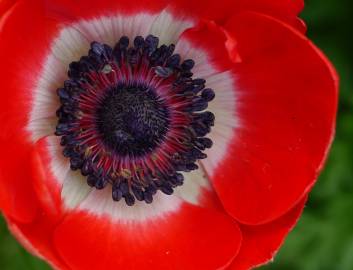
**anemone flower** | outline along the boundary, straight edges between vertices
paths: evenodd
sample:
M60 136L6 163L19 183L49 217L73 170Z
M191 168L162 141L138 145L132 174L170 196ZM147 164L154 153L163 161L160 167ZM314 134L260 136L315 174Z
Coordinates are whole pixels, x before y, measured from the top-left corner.
M46 261L55 269L174 269L178 270L211 269L249 269L270 261L286 236L298 220L308 195L324 163L334 132L337 98L337 75L327 59L304 35L305 25L297 16L303 6L303 0L142 1L112 0L71 1L67 0L34 1L24 0L1 0L0 5L1 112L0 207L11 231L27 250Z

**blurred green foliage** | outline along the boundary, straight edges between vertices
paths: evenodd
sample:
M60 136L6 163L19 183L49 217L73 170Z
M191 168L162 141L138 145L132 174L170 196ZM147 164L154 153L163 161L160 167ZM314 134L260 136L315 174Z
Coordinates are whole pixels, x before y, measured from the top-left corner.
M352 92L353 86L353 41L351 28L353 15L351 0L307 0L305 10L302 15L308 25L308 35L328 56L337 68L341 78L340 97L340 106L337 127L337 135L325 170L311 194L310 199L303 215L297 226L287 239L284 245L273 263L260 269L265 270L353 270L353 96ZM49 268L46 264L28 254L9 234L4 221L0 219L0 269L7 270L45 270Z

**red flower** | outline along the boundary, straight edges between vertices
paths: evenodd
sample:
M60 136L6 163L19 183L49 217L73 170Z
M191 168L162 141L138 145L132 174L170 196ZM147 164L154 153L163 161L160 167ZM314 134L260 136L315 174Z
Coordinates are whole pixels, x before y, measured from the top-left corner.
M324 163L333 136L337 101L337 77L333 68L321 52L304 36L305 26L297 17L303 5L303 0L279 0L167 1L95 0L5 1L0 2L1 115L0 206L11 231L28 250L58 269L247 269L270 261L288 232L292 229L301 213L307 197Z

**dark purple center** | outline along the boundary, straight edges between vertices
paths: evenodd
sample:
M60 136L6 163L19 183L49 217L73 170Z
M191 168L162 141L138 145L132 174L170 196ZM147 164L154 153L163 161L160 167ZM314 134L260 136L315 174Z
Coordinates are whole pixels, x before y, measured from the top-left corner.
M161 143L169 128L169 115L167 106L163 101L158 98L154 90L142 85L138 85L131 87L126 87L122 85L111 88L108 93L101 103L97 111L97 127L102 137L105 144L123 157L140 157L152 152Z

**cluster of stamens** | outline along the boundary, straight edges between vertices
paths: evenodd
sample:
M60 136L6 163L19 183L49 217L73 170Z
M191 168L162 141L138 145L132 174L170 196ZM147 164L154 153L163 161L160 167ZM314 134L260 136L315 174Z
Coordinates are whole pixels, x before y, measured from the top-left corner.
M105 44L93 42L87 56L83 56L79 61L70 63L68 74L69 78L57 92L62 106L57 110L58 121L55 134L60 137L64 156L70 159L71 170L80 170L82 175L87 177L87 184L101 190L108 184L112 184L112 197L116 202L124 198L127 205L133 205L136 200L152 203L154 194L159 190L168 195L173 193L174 188L183 184L184 178L182 173L198 169L197 161L207 157L203 151L212 146L212 141L206 137L214 123L214 115L206 110L210 101L215 97L214 91L205 87L205 80L200 78L193 79L192 69L195 61L189 59L182 61L180 55L174 53L174 44L158 46L159 41L157 37L150 35L145 38L138 36L134 39L133 44L129 46L129 39L123 35L113 49Z

